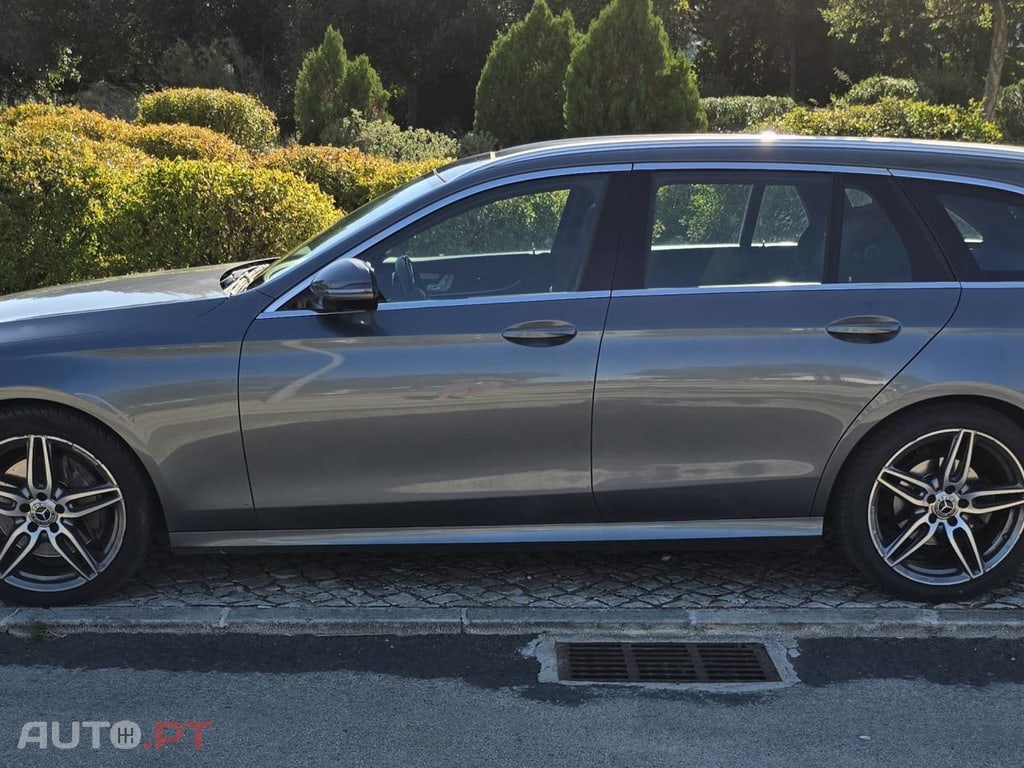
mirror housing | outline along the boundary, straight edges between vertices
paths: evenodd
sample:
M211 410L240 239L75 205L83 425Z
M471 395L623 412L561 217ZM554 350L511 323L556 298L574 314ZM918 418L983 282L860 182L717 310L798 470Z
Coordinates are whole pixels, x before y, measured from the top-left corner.
M374 271L371 265L359 259L352 258L339 260L329 265L316 274L310 286L314 308L317 312L330 313L353 311L371 311L376 309L381 298Z

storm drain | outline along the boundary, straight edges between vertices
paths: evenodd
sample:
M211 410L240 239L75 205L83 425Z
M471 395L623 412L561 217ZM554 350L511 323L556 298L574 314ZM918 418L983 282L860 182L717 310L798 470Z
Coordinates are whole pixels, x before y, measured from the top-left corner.
M715 643L556 643L556 656L559 679L569 682L678 683L743 683L778 682L780 677L765 647L761 644Z

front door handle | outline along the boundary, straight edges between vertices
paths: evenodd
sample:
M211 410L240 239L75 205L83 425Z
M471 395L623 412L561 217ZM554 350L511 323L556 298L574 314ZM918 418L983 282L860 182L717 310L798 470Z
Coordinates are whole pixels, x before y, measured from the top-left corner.
M536 347L543 346L555 346L566 343L574 338L578 332L577 328L571 324L563 321L551 320L541 320L521 323L506 328L502 333L502 337L511 342L519 345Z
M876 343L890 340L898 334L902 327L898 321L892 318L881 316L862 316L845 318L829 324L826 329L831 336L840 340L856 343Z

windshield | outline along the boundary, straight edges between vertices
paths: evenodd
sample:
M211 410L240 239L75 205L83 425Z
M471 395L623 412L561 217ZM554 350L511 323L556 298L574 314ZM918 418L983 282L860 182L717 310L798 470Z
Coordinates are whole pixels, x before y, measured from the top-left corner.
M259 274L247 287L253 287L273 279L293 269L321 251L324 247L329 247L338 239L372 227L390 211L405 204L431 189L444 184L443 180L432 172L403 185L384 195L364 205L352 213L342 217L334 224L310 239L285 256L277 260Z

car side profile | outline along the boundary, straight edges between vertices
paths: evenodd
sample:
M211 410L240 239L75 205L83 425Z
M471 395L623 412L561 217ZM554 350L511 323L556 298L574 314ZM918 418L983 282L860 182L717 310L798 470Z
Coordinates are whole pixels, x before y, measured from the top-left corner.
M280 259L111 279L0 297L0 600L53 606L102 598L133 576L152 537L165 533L176 551L385 546L648 544L812 541L831 530L845 555L873 582L895 595L919 601L949 601L975 596L1009 579L1024 557L1024 149L893 140L795 138L768 136L614 136L530 145L454 163L374 201Z

